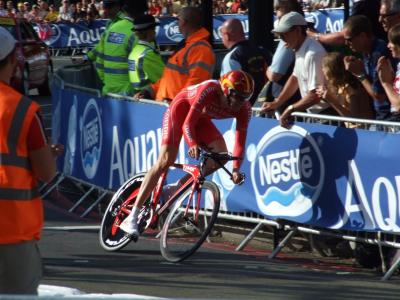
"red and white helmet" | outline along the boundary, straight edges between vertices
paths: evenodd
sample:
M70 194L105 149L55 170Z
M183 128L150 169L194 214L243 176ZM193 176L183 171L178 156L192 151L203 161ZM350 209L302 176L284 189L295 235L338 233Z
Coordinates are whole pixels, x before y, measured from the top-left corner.
M227 97L231 95L235 96L239 96L241 98L245 101L249 100L253 94L254 90L254 81L251 75L241 70L235 70L227 73L221 76L220 81L221 86L224 94Z

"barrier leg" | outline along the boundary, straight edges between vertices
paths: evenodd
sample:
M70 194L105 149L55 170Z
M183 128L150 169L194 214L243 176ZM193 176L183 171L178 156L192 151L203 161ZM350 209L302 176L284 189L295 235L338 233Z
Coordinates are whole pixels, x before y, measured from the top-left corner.
M274 227L273 230L273 247L274 249L278 246L280 238L280 233L279 228Z
M57 187L64 179L65 178L63 174L60 175L60 176L54 184L49 188L48 188L46 192L41 196L42 198L43 199ZM40 192L43 190L41 187ZM44 188L48 185L46 185L42 188Z
M384 274L387 270L387 267L385 262L385 258L384 257L381 243L378 243L378 247L381 260L381 265L382 271ZM381 236L382 238L381 234L383 234L379 231L377 234L377 238L378 238L380 242L381 240Z
M241 251L250 241L255 235L261 227L263 225L260 221L260 223L256 225L256 226L245 238L239 245L235 250L236 251Z
M400 256L396 261L384 275L381 279L381 281L385 281L389 279L398 268L400 265Z
M101 201L108 193L108 191L104 191L96 201L81 215L81 217L85 217L97 204L101 202Z
M299 231L298 230L295 226L295 228L291 229L287 235L285 237L278 245L268 257L270 259L271 259L275 258L278 253L283 249L293 236L295 234Z
M91 187L73 206L68 212L71 212L77 208L88 196L95 188L96 187L92 186Z

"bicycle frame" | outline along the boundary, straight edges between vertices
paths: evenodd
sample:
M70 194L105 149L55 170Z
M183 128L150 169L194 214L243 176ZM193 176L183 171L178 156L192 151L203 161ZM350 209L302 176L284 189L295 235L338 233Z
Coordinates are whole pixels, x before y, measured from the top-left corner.
M175 163L171 166L182 170L191 175L173 195L164 203L157 209L160 199L161 194L165 181L168 171L164 172L161 176L159 180L153 193L153 197L151 205L151 209L156 213L153 213L153 217L149 225L151 227L156 225L159 217L170 207L181 194L184 191L192 184L191 194L186 208L185 214L186 214L192 201L194 193L202 182L204 182L204 177L201 171L203 165L201 161L199 165L187 164L179 164ZM196 206L196 222L198 216L199 206L199 202ZM200 199L200 197L197 198Z
M192 185L191 192L185 211L185 215L187 214L195 192L198 192L197 202L194 206L195 212L195 222L197 222L200 209L201 189L198 189L205 180L205 176L204 171L207 160L210 158L215 162L228 174L232 177L232 173L224 166L225 162L229 160L236 160L242 158L233 157L229 155L209 152L205 152L200 155L200 160L197 165L191 164L181 164L175 163L171 166L182 170L191 176L183 182L181 187L164 203L160 203L160 198L162 191L169 169L161 175L153 192L153 196L151 202L145 215L150 214L151 218L150 222L146 225L142 223L142 221L148 222L148 218L146 217L141 221L142 228L148 227L152 228L156 228L158 219L176 200L190 185ZM136 190L127 199L122 206L121 210L129 215L130 211L128 208L129 204L138 194L138 190ZM245 177L242 173L242 183Z

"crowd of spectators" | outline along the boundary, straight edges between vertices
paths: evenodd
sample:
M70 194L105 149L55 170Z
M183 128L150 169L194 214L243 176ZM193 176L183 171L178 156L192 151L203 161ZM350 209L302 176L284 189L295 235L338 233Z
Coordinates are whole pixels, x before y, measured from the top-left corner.
M83 0L79 1L73 0L51 1L40 0L20 2L15 6L14 1L8 1L0 0L0 16L22 17L34 22L72 22L89 21L100 18L105 18L102 1L96 0ZM166 16L176 16L181 8L187 6L199 6L202 0L182 0L178 1L168 0L148 0L149 13L155 17ZM214 14L248 14L248 0L213 0L213 10ZM343 0L301 0L302 7L306 10L311 10L332 7L337 7L343 5Z
M63 0L59 6L53 3L49 4L50 3L44 0L38 0L35 2L19 2L15 8L13 1L6 1L0 0L0 16L6 16L26 18L28 21L35 22L70 22L91 21L91 20L104 17L103 16L102 2L95 0L84 0L72 3L68 0Z

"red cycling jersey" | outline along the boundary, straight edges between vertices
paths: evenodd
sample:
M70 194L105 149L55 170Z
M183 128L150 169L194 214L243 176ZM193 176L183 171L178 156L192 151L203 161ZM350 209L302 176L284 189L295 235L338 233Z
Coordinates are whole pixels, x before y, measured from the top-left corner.
M209 80L199 84L188 87L182 90L174 99L165 114L163 119L162 140L162 145L171 145L178 147L183 133L186 141L190 148L195 145L205 144L208 145L213 141L224 138L212 122L211 119L217 119L236 118L236 131L235 144L233 152L233 156L243 157L245 146L248 124L251 117L251 103L246 101L237 112L233 110L226 104L222 100L222 92L219 81L215 80ZM233 161L233 167L237 168L241 165L240 161Z

